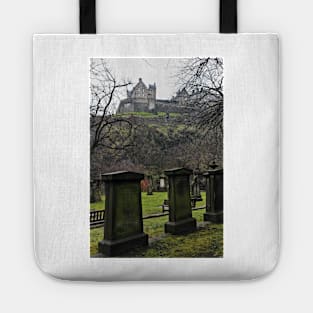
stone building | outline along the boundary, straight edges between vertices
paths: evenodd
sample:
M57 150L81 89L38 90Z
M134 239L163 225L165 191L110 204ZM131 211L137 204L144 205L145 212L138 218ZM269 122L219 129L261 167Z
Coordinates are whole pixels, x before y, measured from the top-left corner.
M146 86L140 77L139 80L132 90L127 91L127 98L120 101L117 113L142 112L158 112L175 113L180 112L186 107L187 99L189 96L188 92L184 89L178 91L175 96L168 100L158 99L156 97L156 84Z

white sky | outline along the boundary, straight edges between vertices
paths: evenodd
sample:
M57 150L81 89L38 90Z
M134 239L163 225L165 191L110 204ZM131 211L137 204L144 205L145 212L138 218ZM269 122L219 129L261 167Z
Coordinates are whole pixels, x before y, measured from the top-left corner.
M108 66L115 76L120 81L129 80L134 84L127 89L132 89L137 83L139 78L141 77L146 86L150 84L156 83L157 92L156 95L158 99L170 99L177 92L178 88L176 85L176 80L175 73L177 73L179 66L185 59L169 58L104 58Z

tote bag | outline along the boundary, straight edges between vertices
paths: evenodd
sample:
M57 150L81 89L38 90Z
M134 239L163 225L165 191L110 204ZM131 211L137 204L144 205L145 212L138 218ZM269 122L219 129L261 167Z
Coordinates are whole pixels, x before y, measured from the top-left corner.
M279 48L277 34L237 34L237 2L232 0L220 0L220 34L96 34L95 5L94 1L80 1L80 35L34 35L33 48L34 154L35 244L36 259L42 271L55 277L71 280L234 280L255 278L269 273L277 265L279 246Z

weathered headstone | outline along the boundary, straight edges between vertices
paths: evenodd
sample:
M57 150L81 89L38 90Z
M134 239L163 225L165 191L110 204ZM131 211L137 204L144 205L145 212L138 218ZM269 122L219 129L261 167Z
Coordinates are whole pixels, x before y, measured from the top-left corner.
M169 183L168 198L169 196L169 221L165 225L165 232L168 233L177 234L181 233L192 232L196 230L196 220L192 217L192 213L190 193L190 176L193 172L191 170L183 168L178 168L174 169L165 171L165 173L168 177Z
M116 256L135 247L148 245L148 236L143 231L142 210L141 191L140 182L144 177L144 175L138 173L122 171L102 175L102 179L105 183L105 211L104 234L104 238L98 245L99 252L107 256Z
M148 184L147 191L147 195L153 195L153 179L151 175L149 175L148 178Z
M159 191L164 192L162 191L166 191L167 187L166 189L166 177L163 175L160 176L159 187Z
M204 221L210 221L214 223L223 223L223 169L213 169L204 174L206 181L206 211L204 214Z
M198 169L194 171L194 175L193 180L191 184L191 198L192 206L195 207L197 201L202 201L201 191L200 188L199 175L200 173Z
M90 203L93 203L101 201L101 184L99 180L100 179L92 179L94 180L90 180Z

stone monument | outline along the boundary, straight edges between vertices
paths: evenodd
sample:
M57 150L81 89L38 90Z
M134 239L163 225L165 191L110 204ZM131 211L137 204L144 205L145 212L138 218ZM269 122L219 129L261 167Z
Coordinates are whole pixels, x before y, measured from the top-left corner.
M148 184L147 191L147 195L153 195L153 178L150 174L147 178L148 178Z
M200 187L199 177L200 173L199 169L196 169L194 172L194 176L191 185L191 199L192 207L196 207L196 202L198 201L202 201L202 199Z
M191 170L183 168L177 168L175 169L167 170L164 174L168 176L169 186L168 194L169 200L169 221L165 225L165 232L167 233L178 234L183 233L192 232L196 230L196 220L192 217L192 213L190 193L190 176L193 172Z
M223 169L213 169L204 174L204 176L206 179L206 211L204 214L204 221L210 221L214 223L223 223Z
M101 201L101 183L100 179L93 179L91 180L90 181L90 203L95 203Z
M143 231L142 210L141 191L140 182L145 176L142 174L131 172L122 171L102 175L102 179L105 183L105 211L104 234L104 238L98 245L99 252L107 256L116 256L126 251L136 247L148 245L148 236Z
M160 177L159 184L159 191L164 192L162 191L166 191L167 187L166 189L166 179L165 175L161 175Z

